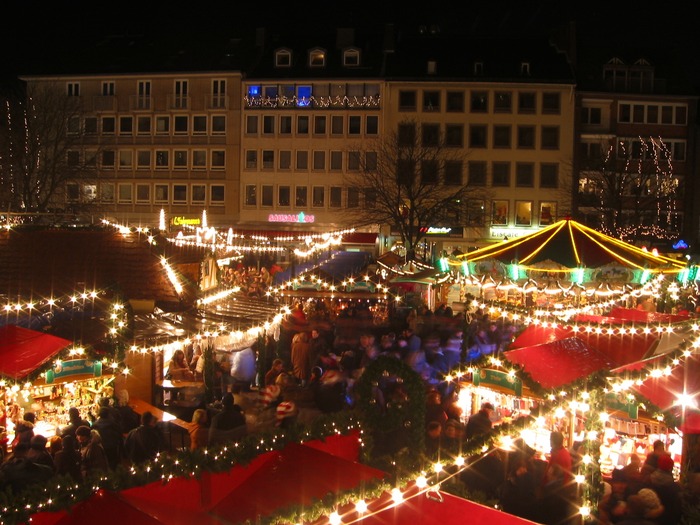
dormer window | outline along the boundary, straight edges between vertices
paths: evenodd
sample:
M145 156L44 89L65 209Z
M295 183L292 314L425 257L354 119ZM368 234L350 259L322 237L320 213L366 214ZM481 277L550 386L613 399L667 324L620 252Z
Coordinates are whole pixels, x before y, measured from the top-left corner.
M520 68L521 74L521 75L525 76L529 76L530 74L530 63L528 62L521 62Z
M326 55L324 50L320 49L314 49L309 52L309 67L325 67L325 61Z
M474 63L474 74L475 76L479 76L483 75L483 62L479 61L475 62Z
M291 60L292 56L290 51L286 49L282 49L275 52L275 67L291 67Z
M359 50L355 49L348 49L343 52L343 65L347 67L360 66L360 54Z

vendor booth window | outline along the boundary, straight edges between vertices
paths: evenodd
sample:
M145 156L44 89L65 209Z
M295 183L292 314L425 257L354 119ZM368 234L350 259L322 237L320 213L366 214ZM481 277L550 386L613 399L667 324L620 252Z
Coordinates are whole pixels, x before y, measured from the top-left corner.
M509 207L509 201L505 200L497 200L492 202L492 225L508 225Z
M556 203L552 202L540 202L539 224L542 226L549 225L554 223L556 219Z
M532 226L532 201L516 201L516 213L515 222L516 226Z

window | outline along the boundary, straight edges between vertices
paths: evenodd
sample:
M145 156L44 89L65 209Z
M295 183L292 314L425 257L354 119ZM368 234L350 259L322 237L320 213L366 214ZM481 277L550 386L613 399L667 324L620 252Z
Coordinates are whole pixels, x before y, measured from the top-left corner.
M76 150L69 150L66 154L66 162L69 167L75 167L79 166L80 162L80 151Z
M97 168L97 151L95 150L86 150L85 153L85 165L88 167L93 168Z
M423 108L422 108L424 112L436 112L440 111L440 91L424 91L423 94Z
M215 108L224 108L226 105L226 79L213 79L212 82L212 93L211 106Z
M100 131L104 134L114 134L116 130L116 121L115 117L105 117L103 116L101 120L102 127Z
M84 132L87 134L96 134L98 130L98 119L95 117L86 117L84 120Z
M535 126L518 126L517 131L517 141L518 139L517 147L525 149L531 149L535 147Z
M258 116L252 115L247 115L246 118L246 126L245 130L246 134L251 135L258 135Z
M619 122L627 123L631 122L631 104L619 104L619 114L618 118Z
M484 66L483 62L479 61L475 61L473 65L473 72L475 76L483 76Z
M275 150L262 150L262 169L273 169L275 166Z
M298 208L304 208L308 206L308 188L305 186L295 186L295 206Z
M360 192L359 188L353 187L349 187L347 190L347 197L346 208L358 208L360 203Z
M312 190L312 206L315 208L321 208L325 206L325 188L321 186L314 186Z
M207 116L203 115L196 115L192 117L193 134L197 134L201 135L207 133Z
M343 166L342 155L342 151L330 151L330 170L335 171L342 170Z
M179 109L183 109L188 107L188 85L189 85L187 80L174 80L174 107Z
M347 167L348 171L359 171L360 167L360 151L348 151L348 165Z
M421 128L422 140L422 145L425 147L436 147L440 145L440 126L437 124L423 124Z
M296 170L308 170L309 166L309 158L308 151L302 150L297 150L296 155Z
M113 81L103 81L101 84L101 95L104 96L114 96L115 94L115 82Z
M138 116L137 119L137 133L141 135L147 135L151 133L151 124L152 120L150 116Z
M193 150L192 155L192 166L194 170L201 170L206 169L206 164L207 154L206 150Z
M137 83L137 88L136 109L150 109L151 105L150 103L151 101L150 97L151 93L151 81L139 80Z
M536 113L536 94L531 92L521 92L518 96L518 113Z
M279 121L279 135L291 135L292 131L292 116L280 116Z
M379 120L377 116L366 116L365 125L365 134L369 136L373 136L378 134L378 126Z
M313 170L325 170L325 151L313 151Z
M491 219L492 225L497 226L504 226L508 224L509 214L509 201L505 200L497 200L492 202L492 210Z
M275 67L291 67L291 52L287 50L278 50L275 54Z
M487 126L483 125L471 125L470 128L469 146L472 148L483 148L487 147Z
M314 135L326 135L326 116L314 116Z
M173 184L173 204L187 204L187 194L188 186L185 184Z
M496 91L494 98L494 111L498 113L508 113L512 112L512 92Z
M521 75L525 76L529 76L530 74L530 63L528 62L522 62L520 66Z
M445 146L454 147L463 147L463 135L464 129L461 124L447 124L445 130Z
M75 116L69 118L67 126L67 130L68 134L78 134L80 131L80 121L79 117Z
M156 116L156 134L169 134L170 128L170 120L169 116Z
M124 117L119 117L119 131L120 135L131 135L133 132L133 118L129 116Z
M547 114L560 114L561 109L560 104L560 93L556 92L544 92L542 95L542 113Z
M325 51L317 49L315 50L311 50L309 54L309 67L321 67L325 66Z
M275 116L271 115L264 115L263 118L263 135L273 135L275 132Z
M416 91L399 90L399 111L415 111L417 104L417 96Z
M192 184L191 189L191 204L205 204L206 198L206 186L203 184Z
M165 150L158 150L155 152L156 168L169 168L169 151Z
M257 150L246 150L245 155L245 165L246 169L257 169L258 155Z
M354 49L348 49L343 52L343 65L347 67L358 66L360 63L360 54L358 50Z
M511 148L511 125L495 125L493 129L493 142L494 148Z
M175 134L184 134L188 133L188 117L185 115L175 115L174 118L174 130Z
M559 149L559 126L542 126L541 131L541 149Z
M343 116L331 116L331 135L343 135L344 131L344 120Z
M225 201L225 186L218 184L212 184L210 187L210 204L214 206L220 206L224 205Z
M447 91L446 98L446 110L449 112L464 112L464 91Z
M188 152L185 150L175 150L174 152L173 165L174 169L184 169L188 168Z
M462 185L463 183L462 174L463 164L461 160L446 160L444 164L444 185Z
M483 113L488 111L488 92L476 91L471 93L470 111L477 113Z
M378 156L377 152L373 151L365 151L365 164L364 169L369 172L376 171L378 164Z
M581 120L583 124L591 124L597 125L601 124L602 120L602 112L601 108L587 107L581 107Z
M366 187L363 192L364 196L364 207L367 209L372 209L376 207L377 194L375 189L370 187Z
M492 185L495 187L510 187L510 162L492 162L492 179L493 177Z
M542 163L540 166L540 188L558 188L558 169L559 167L557 163Z
M244 206L257 206L257 185L246 185L244 191Z
M421 183L425 185L434 185L438 183L438 179L439 165L437 161L431 160L422 160L420 165L420 169Z
M169 203L169 184L154 184L154 203L167 204Z
M416 129L415 124L411 123L403 123L398 125L398 146L412 147L415 143L416 137Z
M297 116L297 135L309 135L309 116Z
M113 183L102 183L100 186L100 200L104 203L113 203L115 194L115 187Z
M78 82L67 82L66 87L67 85L67 95L70 96L76 96L74 97L80 96L80 83Z
M515 224L517 226L532 226L532 209L533 203L530 201L516 201L515 208L516 209Z
M468 199L466 206L466 223L470 226L483 226L485 223L485 203L483 200L475 199Z
M211 169L225 169L225 150L213 150L211 153Z
M273 193L274 189L272 185L262 185L261 190L261 206L266 207L273 207Z
M137 169L151 169L151 150L139 150L137 153Z
M342 188L337 186L331 186L329 189L329 208L340 208L342 204Z
M361 116L348 116L348 135L359 135L361 132Z
M118 188L118 203L132 203L133 198L132 194L133 188L132 184L119 183Z
M553 224L556 220L557 210L557 204L554 202L541 202L540 205L539 222L540 226L544 226Z
M486 186L487 166L486 162L482 161L470 161L468 164L469 173L468 176L468 184L471 186Z
M150 204L151 197L150 196L151 187L150 184L136 184L136 204Z
M113 168L115 165L115 150L103 150L101 157L101 164L102 168Z
M534 187L534 165L531 163L516 163L516 187Z
M211 131L213 135L223 135L226 131L226 117L223 115L213 115L211 118Z
M129 150L119 150L119 169L131 169L133 166L133 151Z
M279 168L283 170L291 170L292 164L291 160L292 158L292 152L289 150L279 150Z

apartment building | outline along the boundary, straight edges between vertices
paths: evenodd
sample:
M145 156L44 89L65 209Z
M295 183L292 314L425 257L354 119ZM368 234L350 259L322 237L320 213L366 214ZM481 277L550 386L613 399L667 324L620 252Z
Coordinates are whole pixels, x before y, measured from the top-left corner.
M66 152L68 163L82 166L93 175L66 184L64 202L57 205L66 209L82 209L133 225L158 226L162 209L170 223L185 220L196 222L206 209L209 225L228 225L239 217L239 182L240 92L241 72L222 71L200 72L161 73L30 76L22 77L30 91L48 87L78 100L80 117L71 119L69 132L81 135L80 147Z

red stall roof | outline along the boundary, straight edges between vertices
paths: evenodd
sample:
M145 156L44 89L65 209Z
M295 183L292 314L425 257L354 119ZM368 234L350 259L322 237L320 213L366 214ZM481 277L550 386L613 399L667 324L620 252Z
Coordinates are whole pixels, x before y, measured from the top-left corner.
M12 325L6 325L0 328L0 375L16 379L24 378L46 363L62 350L72 344L70 340Z

